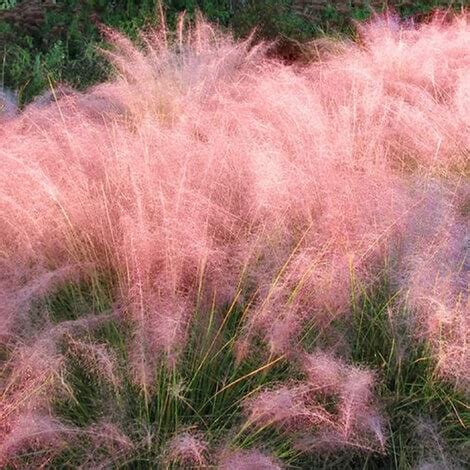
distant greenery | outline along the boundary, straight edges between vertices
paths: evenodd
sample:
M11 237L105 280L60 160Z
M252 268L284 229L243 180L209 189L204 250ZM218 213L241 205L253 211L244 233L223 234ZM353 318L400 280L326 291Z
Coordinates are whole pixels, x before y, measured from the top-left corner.
M140 30L157 22L157 0L113 0L0 0L0 86L17 91L19 103L26 103L56 82L65 82L80 90L109 77L109 68L104 60L96 51L96 46L104 44L96 25L101 23L114 27L134 38ZM371 12L368 1L363 2L364 6L351 6L353 2L331 2L314 17L309 18L296 12L293 8L294 0L168 0L163 2L169 25L174 26L177 14L185 10L191 19L198 9L210 20L225 28L229 28L238 36L247 36L255 27L258 38L278 41L277 54L294 61L299 50L296 45L321 34L347 33L351 31L351 20L363 20L368 18ZM469 4L469 0L423 0L418 2L397 1L397 10L404 16L427 13L437 6L451 6L458 8ZM334 4L350 5L346 13Z

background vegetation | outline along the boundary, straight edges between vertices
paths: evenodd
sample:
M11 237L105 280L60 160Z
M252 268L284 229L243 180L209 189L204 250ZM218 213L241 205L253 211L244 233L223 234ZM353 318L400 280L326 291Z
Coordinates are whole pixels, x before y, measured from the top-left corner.
M96 46L103 44L97 25L101 23L114 27L133 37L143 28L155 23L157 16L157 0L22 0L0 0L0 87L16 91L20 104L29 101L49 87L49 83L64 82L76 88L82 89L106 79L110 68L96 50ZM365 20L373 9L380 11L388 2L339 0L335 2L317 2L293 0L167 0L163 2L170 25L174 25L177 15L184 10L192 17L198 9L210 20L232 30L236 36L245 36L255 28L259 37L279 41L277 53L291 61L298 55L297 44L321 34L334 34L350 32L351 20ZM405 1L391 2L398 13L404 16L428 14L435 7L458 8L468 4L468 0L433 0Z

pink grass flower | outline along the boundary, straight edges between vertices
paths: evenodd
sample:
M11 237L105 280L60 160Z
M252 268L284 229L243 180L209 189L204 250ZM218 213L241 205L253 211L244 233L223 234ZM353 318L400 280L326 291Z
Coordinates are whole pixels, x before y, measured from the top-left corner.
M282 468L280 464L272 457L258 450L241 450L233 452L229 452L224 455L219 463L218 468L220 470L250 470L254 469L265 470L281 470Z
M203 466L206 462L207 445L202 434L194 431L184 431L174 436L167 444L167 452L169 461L177 463L181 465L199 466Z

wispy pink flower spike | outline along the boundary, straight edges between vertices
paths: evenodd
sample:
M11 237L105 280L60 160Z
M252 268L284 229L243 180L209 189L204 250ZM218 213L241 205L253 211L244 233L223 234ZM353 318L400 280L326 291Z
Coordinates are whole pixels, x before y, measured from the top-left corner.
M303 368L307 375L308 381L314 388L316 390L321 393L334 394L340 390L344 380L345 364L330 354L320 351L314 352L316 353L306 355L303 359Z
M204 438L203 434L195 431L184 431L171 438L167 445L167 457L170 462L177 463L181 465L199 467L203 466L206 462L208 446Z
M220 470L251 470L255 469L260 470L281 470L283 467L275 459L264 453L258 450L240 450L233 452L227 452L221 459L217 468Z
M356 426L356 422L361 418L364 413L368 413L368 409L371 402L372 394L372 387L374 380L372 373L369 371L357 369L350 369L341 385L340 394L341 398L340 409L340 415L342 431L345 438L348 439L354 431Z
M325 409L311 402L309 387L301 383L300 385L284 386L271 390L261 392L251 399L246 402L245 407L248 414L247 423L258 427L269 426L279 427L280 429L289 430L314 426L322 426L331 422L331 416Z
M5 437L0 434L2 438L0 446L0 464L4 464L8 462L11 457L23 450L28 449L49 449L54 450L64 448L73 436L75 429L67 426L47 415L36 414L32 412L18 416L13 425L9 434Z

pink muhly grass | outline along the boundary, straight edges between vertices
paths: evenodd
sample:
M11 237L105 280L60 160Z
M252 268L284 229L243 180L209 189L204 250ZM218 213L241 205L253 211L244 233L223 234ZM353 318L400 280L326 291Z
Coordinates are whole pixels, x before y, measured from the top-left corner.
M86 428L85 432L95 443L97 448L104 445L107 446L115 447L122 449L131 449L135 446L126 434L122 431L118 425L109 421L104 420Z
M301 384L299 385L285 386L261 392L245 403L245 407L248 414L247 424L263 427L273 425L282 429L292 430L298 428L305 429L317 425L317 426L326 424L330 422L330 415L326 410L312 402L310 398L310 391L308 386Z
M105 469L111 466L118 466L125 458L130 456L136 447L135 443L125 434L119 425L108 420L104 419L83 429L77 430L77 437L90 442L91 446L87 451L87 457L84 462L80 462L82 467L87 468Z
M469 132L470 23L465 13L445 24L437 18L419 28L399 24L392 17L362 27L358 44L344 42L323 60L296 69L267 58L266 46L236 41L200 19L188 30L182 18L175 42L164 29L143 36L144 49L115 32L105 31L116 48L107 54L118 72L114 80L81 93L64 90L51 102L30 104L19 116L0 122L0 270L0 340L10 353L0 409L7 437L20 417L34 407L45 414L64 361L56 343L71 331L87 329L87 320L46 328L23 345L22 331L31 305L65 283L104 273L113 280L114 295L133 329L128 351L135 381L147 390L155 381L156 363L162 358L175 367L186 344L194 312L220 311L232 302L245 309L239 355L249 354L250 341L257 335L268 343L271 354L299 358L299 335L307 323L324 338L337 321L348 318L357 284L373 287L387 266L408 303L413 325L432 346L442 374L467 388L468 349L468 213L462 181L468 178ZM245 404L249 422L261 426L273 424L285 429L318 427L312 440L368 449L384 449L383 419L373 399L374 374L318 351L302 360L305 381L264 391ZM89 346L75 338L69 346L81 351L117 385L111 358L100 345ZM257 462L262 468L262 457L255 453L239 457ZM333 399L335 411L327 410L325 400Z
M0 463L5 463L9 461L9 457L11 457L23 450L32 449L49 449L56 452L69 444L71 434L74 430L48 415L39 414L32 412L28 412L17 417L12 425L11 430L7 436L3 438L0 447Z
M420 470L431 470L445 468L450 468L458 470L465 468L465 461L468 460L465 455L465 450L461 453L452 449L455 452L451 452L439 431L439 427L437 423L432 421L429 417L417 416L415 419L415 446L419 456L416 468Z
M74 321L63 322L56 326L52 326L43 330L25 344L12 349L9 359L2 367L5 374L5 379L2 383L0 406L0 437L8 441L12 433L16 433L18 418L29 413L38 414L50 414L51 402L54 398L69 393L63 382L62 374L64 373L65 359L60 349L59 342L67 338L71 339L70 333L78 334L106 321L106 315L100 316L90 315ZM110 363L103 364L103 359L109 359L104 356L96 361L101 365L99 375L110 381L115 380L115 375L106 376L114 371L109 370ZM80 344L76 340L75 345ZM108 366L106 370L103 365ZM97 362L93 365L97 367Z
M281 464L277 462L274 458L258 450L239 450L232 452L227 452L221 459L217 468L220 470L230 470L234 469L239 470L251 470L256 468L258 470L281 470L282 468Z
M315 393L332 398L336 401L336 410L333 426L327 427L323 430L329 436L326 441L336 442L339 447L349 445L367 450L373 449L383 451L386 443L385 420L377 406L374 396L375 377L372 371L347 364L344 361L322 351L318 351L305 356L303 366L309 383L314 387Z
M118 373L118 366L117 359L105 344L96 344L71 337L73 336L67 335L66 339L67 349L67 353L73 355L87 371L94 374L99 379L111 384L118 391L121 386L121 379Z
M28 412L43 410L48 410L50 398L56 393L60 382L59 378L63 363L63 359L54 342L48 337L38 339L33 345L19 348L13 352L11 360L4 366L4 371L10 373L5 375L5 380L2 384L2 391L0 405L0 416L2 424L1 434L4 439L9 435L18 417Z
M349 365L329 354L319 351L304 357L302 365L307 377L305 381L297 384L283 385L273 389L262 391L245 402L247 417L246 426L254 426L258 428L273 426L296 436L298 447L302 449L332 450L346 448L352 448L375 452L383 452L386 444L385 420L377 407L374 397L374 376L371 371Z
M49 294L54 292L62 285L67 282L77 281L79 277L79 270L70 266L64 266L56 270L36 269L30 269L26 271L14 267L2 266L2 274L0 274L0 340L6 343L11 341L20 334L25 334L25 330L29 332L28 312L34 303L44 298ZM24 282L24 278L28 279L28 282Z
M434 212L430 215L424 214L420 224L409 228L409 238L402 254L401 277L400 282L403 288L406 305L413 314L411 323L415 336L429 342L436 357L438 370L442 375L450 378L462 389L468 391L469 384L467 371L470 363L469 337L470 315L468 294L470 282L470 272L468 268L468 222L460 216L452 205L448 194L434 194L432 198ZM421 233L423 220L430 219L425 225L426 233Z
M337 393L341 386L342 386L345 369L345 365L332 355L321 351L316 352L311 354L305 355L303 367L307 376L308 381L318 392L330 394L333 393Z
M245 404L248 414L247 424L263 427L272 425L280 428L287 432L295 432L300 436L298 443L300 448L308 448L325 449L323 442L329 442L332 449L336 448L351 447L368 451L384 451L386 439L384 428L384 419L374 403L373 391L374 378L372 372L349 365L321 351L304 357L303 367L307 376L306 382L290 387L284 386L259 393Z
M459 80L468 62L463 51L470 33L464 16L452 26L433 24L420 30L387 30L393 25L369 25L363 45L346 45L343 53L298 71L266 59L263 48L235 42L202 21L175 45L160 33L145 37L146 48L141 51L117 33L107 32L116 46L110 57L120 73L115 80L82 94L68 93L44 108L32 106L16 119L1 125L8 130L2 150L5 164L0 175L2 198L2 252L24 266L39 259L58 270L67 265L114 271L119 281L119 294L146 348L134 347L136 355L166 354L173 362L183 344L203 279L203 299L229 300L243 270L248 272L248 280L259 280L257 305L263 305L261 317L253 320L262 326L277 317L266 334L274 352L289 349L302 324L313 317L320 327L327 327L332 319L349 312L351 276L372 283L389 251L389 243L403 231L402 222L412 207L413 198L400 175L421 165L433 172L462 171L464 122L453 110L452 94L466 95ZM279 275L275 295L271 294L273 282ZM411 101L409 87L416 91ZM436 48L425 47L427 40Z
M174 436L167 444L167 457L170 462L186 466L203 466L206 462L206 455L208 446L202 434L195 431L184 431Z
M353 428L355 419L359 415L367 408L371 398L371 387L373 383L373 376L369 371L353 369L349 372L348 376L342 385L341 396L341 402L340 409L341 421L345 436L348 437Z
M378 445L379 450L384 450L385 442L385 433L383 429L384 420L374 406L372 392L373 394L374 375L369 371L363 370L355 368L351 368L341 390L340 396L339 413L341 434L345 441L361 446L355 442L366 441L365 448L370 448Z

